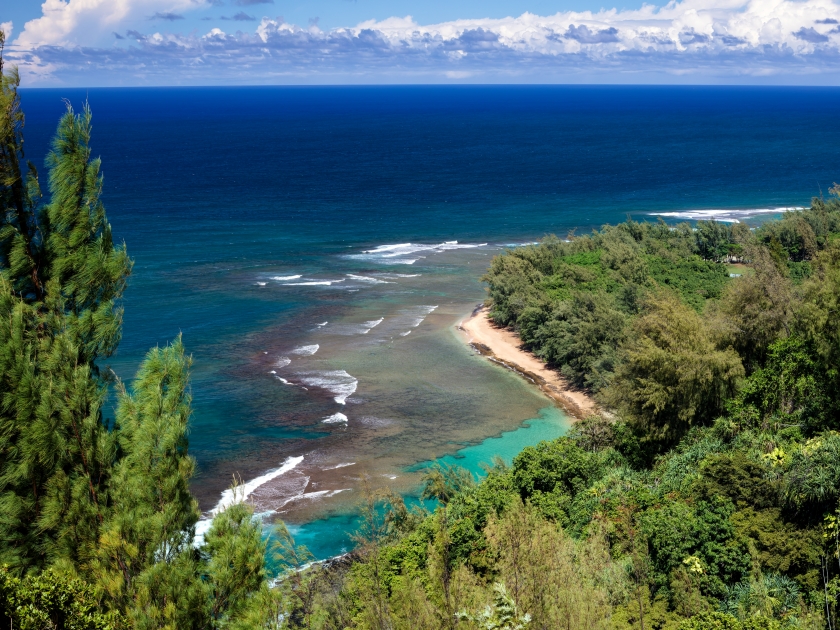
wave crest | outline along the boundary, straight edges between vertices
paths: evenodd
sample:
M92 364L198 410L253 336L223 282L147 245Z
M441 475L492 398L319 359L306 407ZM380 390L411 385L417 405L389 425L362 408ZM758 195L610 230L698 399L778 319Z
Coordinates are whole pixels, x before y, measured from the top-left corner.
M333 371L311 372L301 374L301 382L306 385L312 387L316 387L327 390L334 395L334 399L338 404L345 405L348 397L355 393L358 383L357 379L344 370L335 370Z

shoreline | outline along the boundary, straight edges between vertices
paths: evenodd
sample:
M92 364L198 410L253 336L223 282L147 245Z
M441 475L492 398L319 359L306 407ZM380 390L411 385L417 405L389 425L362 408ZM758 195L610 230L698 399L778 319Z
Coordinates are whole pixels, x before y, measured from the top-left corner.
M468 317L462 320L456 327L467 336L467 343L483 356L517 373L534 384L548 397L575 419L581 419L598 411L598 405L589 395L571 386L566 379L557 372L548 368L544 362L523 348L520 340L516 334L511 331L497 327L490 321L486 307L482 304Z

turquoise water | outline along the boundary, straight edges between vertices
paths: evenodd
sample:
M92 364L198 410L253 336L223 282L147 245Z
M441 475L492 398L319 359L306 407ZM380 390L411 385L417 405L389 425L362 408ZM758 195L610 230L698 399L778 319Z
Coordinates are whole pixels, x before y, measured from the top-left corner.
M124 338L111 366L123 379L131 379L147 349L181 334L193 358L190 450L199 465L193 488L203 510L212 511L235 474L245 481L256 509L287 520L322 557L345 545L344 516L357 503L363 478L408 495L417 492L417 464L462 453L470 468L497 448L508 454L540 437L542 424L509 433L547 407L548 400L522 379L472 352L454 328L485 296L480 279L493 254L551 233L581 232L630 217L645 221L667 211L669 222L695 218L699 209L729 220L753 216L762 209L805 205L840 178L840 89L769 88L505 86L403 87L24 90L27 156L40 165L66 96L78 109L87 97L93 110L93 153L102 157L105 202L116 240L124 240L136 262L126 295Z
M496 455L501 457L508 465L512 464L513 458L523 449L544 440L552 440L564 435L569 426L569 418L556 407L540 408L538 417L524 421L522 426L487 439L478 444L461 449L434 461L447 465L456 465L471 471L477 479L486 474L482 465L490 465ZM326 558L350 551L353 546L352 535L359 527L358 518L351 512L344 512L330 517L309 522L304 525L293 525L289 528L297 544L305 545L316 558ZM409 508L421 505L416 493L406 495L406 504ZM425 461L410 467L410 471L422 471L435 462ZM427 508L434 507L428 503Z
M495 456L501 457L507 465L511 465L514 457L526 447L542 441L555 439L564 435L569 426L569 418L556 407L547 407L540 410L538 417L524 421L522 427L511 431L503 432L501 436L488 438L479 444L462 449L453 454L444 456L435 461L447 465L456 465L468 470L478 477L484 474L483 464L490 464ZM421 469L432 463L424 461L413 468Z

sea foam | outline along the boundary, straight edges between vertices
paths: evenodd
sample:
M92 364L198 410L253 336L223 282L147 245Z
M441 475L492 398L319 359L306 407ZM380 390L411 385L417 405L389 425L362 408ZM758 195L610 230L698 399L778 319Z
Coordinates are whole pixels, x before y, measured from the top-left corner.
M326 334L348 336L368 333L374 328L383 322L385 318L383 317L376 320L369 320L361 323L349 324L334 324L325 332Z
M340 488L342 489L313 491L311 492L299 494L286 500L282 505L284 506L289 503L294 501L318 499L319 498L328 498L336 495L342 492L350 490L349 488Z
M395 284L393 282L372 277L353 274L346 274L349 279L357 281L372 284Z
M344 279L339 279L337 280L313 280L301 282L289 282L284 284L283 286L331 286L334 284L340 283L344 281Z
M697 221L702 220L712 220L730 223L738 223L742 220L752 218L763 215L778 215L786 212L801 211L805 209L802 207L780 207L776 208L764 208L733 210L721 209L711 209L684 211L662 212L653 212L648 214L651 216L657 216Z
M337 370L333 371L312 372L300 374L302 383L311 387L318 387L326 390L334 395L334 400L339 404L345 405L347 398L355 392L358 384L358 380L344 370Z
M301 346L292 350L289 354L295 354L305 356L310 356L315 354L320 348L319 344L309 345Z
M230 488L223 491L220 500L207 516L196 523L195 530L195 546L202 546L205 535L210 528L214 517L225 510L233 504L246 501L249 495L262 485L294 469L304 460L303 456L289 457L279 467L245 483L235 489Z
M418 259L423 257L415 254L422 253L438 253L451 250L476 248L486 246L487 243L474 244L455 241L448 241L438 244L424 244L406 243L383 245L378 246L372 249L366 250L359 254L350 254L350 258L369 260L385 264L414 264Z
M413 329L418 327L425 319L428 315L438 308L438 305L430 306L423 305L423 306L412 307L401 311L410 318L408 325ZM409 331L401 333L401 336L407 336L411 331L410 329Z
M328 424L337 423L347 423L348 419L346 415L342 413L338 412L322 420L322 423Z
M302 276L298 274L299 275L279 276L274 276L269 279L271 279L277 281L288 281L298 279L302 277Z
M362 332L362 334L366 334L370 332L374 328L380 324L384 321L384 317L377 320L372 320L364 322L363 326L365 328Z

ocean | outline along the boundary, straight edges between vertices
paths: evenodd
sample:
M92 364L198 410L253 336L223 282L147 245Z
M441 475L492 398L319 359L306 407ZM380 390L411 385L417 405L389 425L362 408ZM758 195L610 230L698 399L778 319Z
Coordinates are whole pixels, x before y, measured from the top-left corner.
M392 86L23 90L27 156L41 168L57 121L67 98L78 111L87 98L93 112L92 151L103 159L104 201L117 240L124 240L136 263L125 298L125 328L119 352L107 362L121 378L129 381L147 349L181 335L193 359L190 449L199 464L193 488L207 514L230 498L226 490L235 478L267 523L280 517L319 559L346 551L362 486L388 486L409 498L416 496L423 464L440 459L476 471L496 453L509 461L522 447L563 434L570 421L523 379L473 353L455 326L485 298L480 277L495 254L553 233L563 237L627 219L655 220L658 212L670 222L715 216L722 220L751 220L807 205L840 178L840 88L582 86Z

